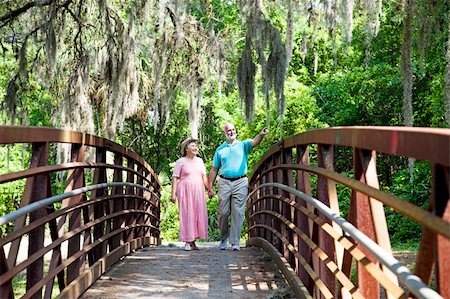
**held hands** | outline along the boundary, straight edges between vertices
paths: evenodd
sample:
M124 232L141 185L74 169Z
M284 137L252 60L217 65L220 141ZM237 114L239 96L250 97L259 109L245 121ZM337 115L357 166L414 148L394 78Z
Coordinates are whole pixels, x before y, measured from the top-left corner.
M214 198L215 193L213 189L213 182L215 181L208 181L206 185L206 187L208 191L208 196L210 200L213 196Z

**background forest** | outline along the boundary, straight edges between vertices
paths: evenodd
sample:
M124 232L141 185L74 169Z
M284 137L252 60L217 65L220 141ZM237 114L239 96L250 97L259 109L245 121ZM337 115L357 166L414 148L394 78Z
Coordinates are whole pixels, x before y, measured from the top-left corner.
M0 0L0 122L5 125L47 126L81 131L109 138L134 150L151 164L163 183L163 235L166 240L176 239L178 230L176 205L169 204L171 170L179 155L179 143L189 135L199 138L202 156L209 169L215 148L224 140L220 129L225 122L235 123L240 139L251 138L267 125L271 133L251 155L250 170L267 149L282 138L308 130L333 126L401 126L450 127L450 3L445 0L405 0L393 1L371 0L202 0L133 0ZM380 159L378 167L382 187L402 198L422 206L426 205L430 191L430 170L427 164L416 162L414 166L406 160ZM395 247L414 246L420 237L420 228L387 209L387 218ZM29 162L29 149L16 145L0 148L0 174L25 168ZM0 187L0 214L8 213L18 204L22 181ZM207 202L210 213L210 240L218 239L215 226L217 199ZM335 169L352 175L351 162L340 159ZM342 211L346 214L346 190L340 190ZM61 161L68 157L55 148L52 159Z

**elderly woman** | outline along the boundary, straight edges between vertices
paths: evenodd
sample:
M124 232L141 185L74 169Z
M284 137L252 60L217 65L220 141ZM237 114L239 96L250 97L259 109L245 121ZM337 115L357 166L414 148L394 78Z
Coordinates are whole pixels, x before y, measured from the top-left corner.
M208 222L206 202L205 187L209 186L209 182L206 173L204 162L200 157L197 157L198 151L197 139L187 138L181 145L181 150L183 157L177 160L174 168L172 180L172 194L171 201L174 202L178 201L180 225L179 238L181 241L186 242L185 247L187 251L199 249L195 243L195 239L199 238L206 239L208 236Z

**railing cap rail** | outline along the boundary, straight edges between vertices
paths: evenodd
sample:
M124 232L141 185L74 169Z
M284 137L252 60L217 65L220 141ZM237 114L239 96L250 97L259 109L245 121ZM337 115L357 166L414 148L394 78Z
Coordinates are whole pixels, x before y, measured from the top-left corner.
M0 144L27 143L52 142L79 144L96 147L104 148L110 151L130 157L138 162L151 172L158 184L159 184L158 178L149 164L136 153L132 150L105 138L89 134L76 131L45 127L21 126L0 126Z
M440 164L447 167L450 166L450 129L440 128L410 127L384 126L358 126L344 127L336 127L317 129L304 132L291 136L272 146L254 168L255 170L269 157L283 148L291 148L299 145L320 144L336 145L370 150L374 150L381 153L414 158Z

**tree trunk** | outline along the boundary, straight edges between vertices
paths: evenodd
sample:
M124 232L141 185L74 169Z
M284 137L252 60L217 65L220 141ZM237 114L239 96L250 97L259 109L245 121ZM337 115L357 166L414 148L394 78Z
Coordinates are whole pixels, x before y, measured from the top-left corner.
M446 126L450 128L450 23L449 21L448 30L448 37L447 46L446 59L447 63L445 73L445 85L444 96L445 104L444 102L445 108L445 112Z
M405 0L405 12L404 25L403 40L401 60L401 67L403 83L403 106L404 126L413 126L413 116L412 97L413 79L412 75L411 52L412 22L412 0Z

